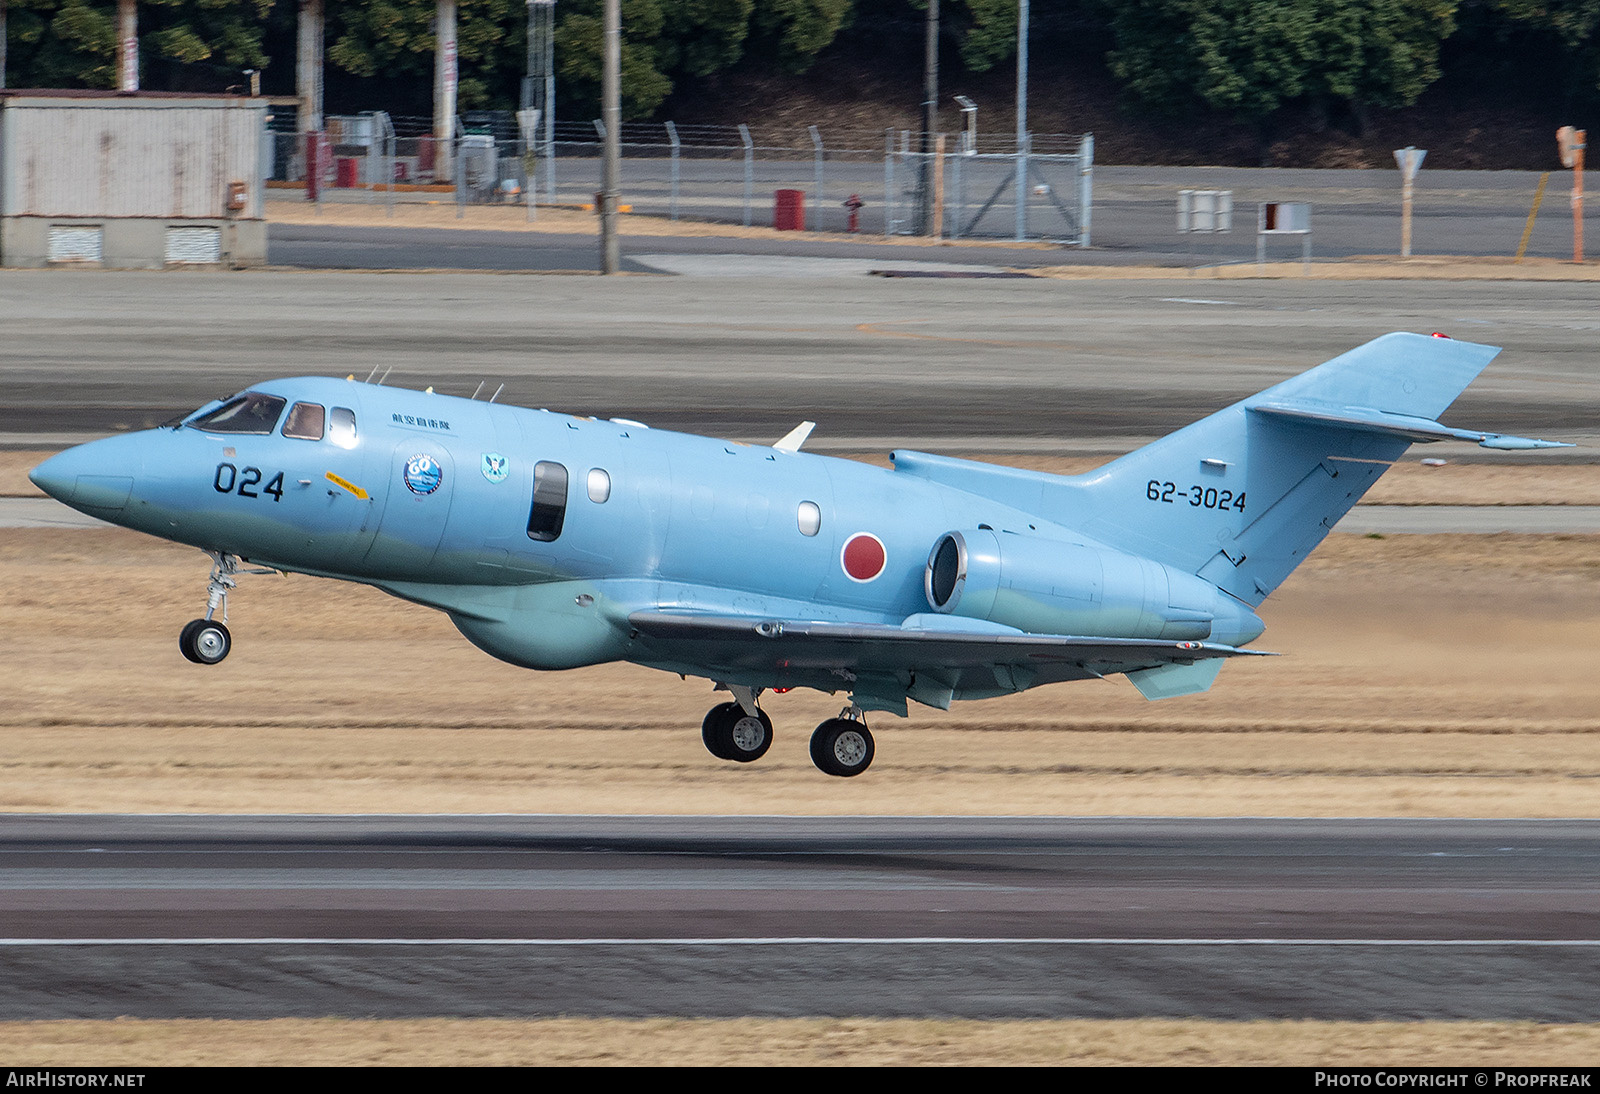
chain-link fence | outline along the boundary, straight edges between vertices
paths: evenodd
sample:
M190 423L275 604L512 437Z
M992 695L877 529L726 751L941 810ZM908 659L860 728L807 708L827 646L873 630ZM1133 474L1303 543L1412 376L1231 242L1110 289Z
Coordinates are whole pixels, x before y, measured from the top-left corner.
M912 149L917 136L906 130L762 130L744 126L694 126L669 123L625 124L620 135L623 205L635 213L734 224L887 235L929 235L936 224L944 237L1041 238L1087 246L1091 224L1093 136L1046 135L1029 138L1021 153L974 145L964 134L949 141L944 155ZM296 135L292 116L275 118L271 134L270 187L301 191L308 200L383 203L452 200L457 204L521 204L536 218L538 205L591 206L599 189L604 135L601 123L562 122L524 132L516 116L494 111L462 116L454 140L444 145L432 136L431 119L373 114L327 117L321 134Z

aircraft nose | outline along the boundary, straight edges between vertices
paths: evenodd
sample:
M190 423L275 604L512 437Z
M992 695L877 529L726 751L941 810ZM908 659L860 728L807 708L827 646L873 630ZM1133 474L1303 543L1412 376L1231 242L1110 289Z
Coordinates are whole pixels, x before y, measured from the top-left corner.
M137 453L129 450L124 438L111 438L70 448L48 459L29 472L29 479L43 491L60 501L93 516L106 517L121 511L126 505L134 484L134 475L143 463Z
M33 484L50 496L63 501L70 497L75 487L77 475L77 461L71 458L72 449L51 457L31 470L27 476Z

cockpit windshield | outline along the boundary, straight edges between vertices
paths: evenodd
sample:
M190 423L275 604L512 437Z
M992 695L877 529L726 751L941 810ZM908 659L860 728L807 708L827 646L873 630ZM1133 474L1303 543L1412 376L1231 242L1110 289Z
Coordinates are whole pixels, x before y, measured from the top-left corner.
M228 399L221 407L187 423L190 427L213 433L248 434L270 434L287 403L284 398L257 392L247 392Z

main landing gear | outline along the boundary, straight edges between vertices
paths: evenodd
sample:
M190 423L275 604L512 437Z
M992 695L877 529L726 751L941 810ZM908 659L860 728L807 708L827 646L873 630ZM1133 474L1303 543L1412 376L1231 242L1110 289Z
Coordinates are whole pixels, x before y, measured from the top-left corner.
M853 705L845 708L838 717L824 721L814 730L810 743L810 754L814 764L825 773L841 777L851 777L866 771L875 755L875 745L860 708Z
M772 722L765 712L754 705L758 691L739 689L734 694L743 693L740 700L721 704L711 709L702 723L702 738L708 751L719 759L745 763L757 760L769 750L773 737ZM875 753L874 741L859 707L852 705L845 708L838 717L824 721L815 729L810 742L810 754L814 764L824 773L840 777L851 777L868 770Z
M766 753L772 742L772 722L765 712L758 709L753 715L746 712L739 702L728 702L712 708L703 721L702 730L703 742L712 755L720 759L746 763L756 760Z
M214 665L226 658L231 649L231 635L226 625L228 591L236 586L234 575L239 572L237 556L215 551L206 551L214 563L208 586L208 605L203 618L193 620L184 626L179 637L179 648L185 658L197 664ZM213 618L219 608L222 614L221 622Z

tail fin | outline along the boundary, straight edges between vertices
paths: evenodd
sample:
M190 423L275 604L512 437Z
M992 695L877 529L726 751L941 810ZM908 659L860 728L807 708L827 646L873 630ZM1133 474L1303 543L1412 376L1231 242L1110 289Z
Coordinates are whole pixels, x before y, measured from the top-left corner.
M1118 547L1197 574L1254 607L1274 591L1412 441L1457 438L1501 448L1544 447L1550 443L1449 428L1434 421L1499 352L1497 347L1397 332L1383 336L1174 433L1090 473L1063 480L1043 491L1047 516Z

